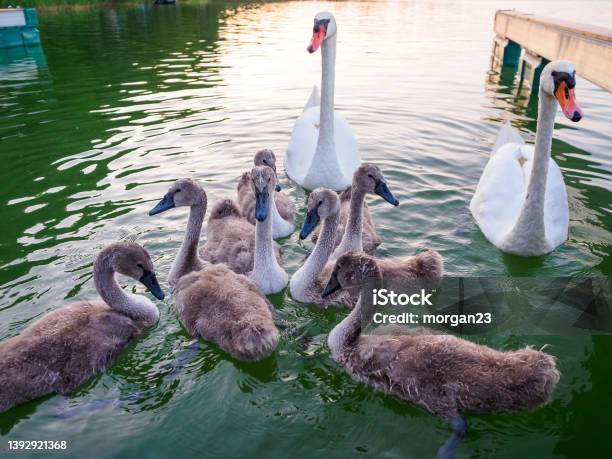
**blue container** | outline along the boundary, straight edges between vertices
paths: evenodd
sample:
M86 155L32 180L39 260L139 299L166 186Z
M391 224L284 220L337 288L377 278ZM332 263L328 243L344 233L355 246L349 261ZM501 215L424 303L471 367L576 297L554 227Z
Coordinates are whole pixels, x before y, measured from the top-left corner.
M40 36L37 28L38 22L36 10L32 8L21 9L15 8L9 9L0 9L0 48L19 46L40 45Z

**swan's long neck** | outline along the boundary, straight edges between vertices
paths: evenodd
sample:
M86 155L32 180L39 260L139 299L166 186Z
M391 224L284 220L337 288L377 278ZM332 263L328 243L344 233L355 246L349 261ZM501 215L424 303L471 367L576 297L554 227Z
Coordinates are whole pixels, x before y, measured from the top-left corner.
M539 103L538 118L533 163L525 199L518 219L508 238L509 241L531 247L546 245L546 239L544 219L544 210L547 175L550 159L556 109L556 100L540 88L539 95Z
M116 281L114 274L115 272L110 261L110 255L97 259L94 267L93 276L96 289L103 301L114 310L134 320L143 323L146 327L155 324L159 318L159 312L156 306L147 298L139 295L130 294L126 294Z
M383 275L381 269L377 268L370 278L363 282L362 288L362 292L357 303L351 313L337 325L333 328L328 337L328 343L333 359L340 363L343 363L345 351L349 350L362 333L363 325L369 323L373 315L375 307L372 304L372 296L367 292L370 287L378 289L383 286ZM365 299L363 293L366 293Z
M345 253L350 251L363 250L362 234L363 230L363 209L366 192L354 186L351 192L351 197L349 211L349 215L342 239L340 243L334 252L332 258L335 259Z
M334 244L337 228L339 221L339 211L327 217L324 221L321 232L318 238L316 246L301 269L298 278L303 279L305 283L301 286L303 290L310 290L317 287L316 281L328 261L330 256L334 249Z
M305 165L307 172L301 184L305 188L311 190L323 185L327 187L339 190L347 186L347 180L344 162L357 152L347 151L336 151L336 136L334 122L334 103L336 36L335 34L324 40L321 46L322 62L321 100L319 109L320 115L318 127L318 136L315 151L310 160L310 164ZM348 143L353 143L352 135L343 130L341 139L346 139ZM345 141L338 139L342 144L346 145Z
M169 277L169 282L174 285L179 278L188 273L201 267L201 263L198 253L198 248L203 221L206 212L207 202L205 198L202 203L196 204L191 206L185 235L182 243L172 267Z
M263 221L256 221L255 250L255 256L253 269L251 276L260 289L265 294L272 293L280 290L278 286L285 283L287 275L278 262L276 258L272 233L272 225L273 225L271 212L269 212L267 218ZM270 207L275 206L273 190L270 195L271 202L269 203Z
M256 229L255 250L256 252L254 266L254 270L266 269L271 264L276 264L276 260L273 247L272 230L272 220L270 213L264 221L256 221ZM270 203L271 206L275 204Z
M354 341L360 336L362 330L361 317L362 317L361 310L361 296L357 303L351 312L338 324L331 331L328 336L328 346L331 352L332 358L336 361L342 363L344 351L351 346Z
M322 64L321 93L320 116L319 134L317 146L317 153L322 149L334 149L334 100L335 78L336 42L336 34L324 40L321 46Z

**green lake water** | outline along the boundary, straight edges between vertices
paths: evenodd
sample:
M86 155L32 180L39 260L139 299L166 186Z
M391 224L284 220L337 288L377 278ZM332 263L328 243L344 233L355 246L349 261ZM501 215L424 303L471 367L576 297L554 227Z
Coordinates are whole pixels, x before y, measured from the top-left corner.
M546 257L525 259L504 255L487 242L471 217L467 207L502 122L509 119L533 142L538 101L518 95L512 72L493 73L489 68L494 10L506 7L600 25L612 24L611 2L402 1L398 2L272 3L185 2L168 8L142 4L40 9L40 50L0 50L0 206L0 340L14 336L35 319L69 300L96 297L90 274L95 253L112 240L134 239L151 251L163 288L186 221L186 212L176 211L149 218L147 212L174 179L187 176L201 180L211 201L234 194L238 176L250 167L255 150L272 147L281 163L294 121L320 75L320 56L306 53L315 12L333 10L339 27L335 106L345 114L358 140L363 159L380 165L401 205L394 209L380 199L368 200L383 241L378 256L406 256L426 248L440 251L449 276L611 276L612 95L579 77L576 92L586 117L576 125L558 114L552 155L562 170L569 194L570 229L568 242ZM429 458L451 433L446 423L418 409L352 381L330 358L325 336L346 312L324 311L294 302L286 292L270 297L281 317L302 335L284 333L275 354L259 364L241 364L206 342L195 350L168 302L159 302L161 322L128 347L113 366L68 397L53 396L18 407L0 415L0 455L8 456L7 440L66 440L70 448L57 456L117 458L139 457L376 458ZM611 457L611 336L490 336L479 340L498 349L550 345L546 350L558 358L562 377L551 404L535 412L469 417L470 430L458 457ZM312 246L298 241L297 232L281 242L285 267L291 275L303 262ZM281 173L281 183L299 205L298 225L303 222L306 193Z

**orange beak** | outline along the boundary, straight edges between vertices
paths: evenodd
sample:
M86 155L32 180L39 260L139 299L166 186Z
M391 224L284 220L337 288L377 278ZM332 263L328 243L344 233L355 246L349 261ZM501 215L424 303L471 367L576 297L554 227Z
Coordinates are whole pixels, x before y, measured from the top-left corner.
M576 101L575 96L575 88L570 89L565 81L562 81L554 94L560 105L565 116L572 121L577 122L582 118L583 114L582 110Z
M313 30L313 35L310 44L307 48L308 53L314 53L320 46L326 34L326 30L325 26L316 24Z

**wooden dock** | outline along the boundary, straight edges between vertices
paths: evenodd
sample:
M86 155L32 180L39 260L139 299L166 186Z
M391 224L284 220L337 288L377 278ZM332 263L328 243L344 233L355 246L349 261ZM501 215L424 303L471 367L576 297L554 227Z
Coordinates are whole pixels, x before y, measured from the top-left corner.
M532 86L539 75L539 70L549 61L560 59L572 61L579 75L607 90L612 92L612 29L575 23L507 10L498 10L495 16L494 30L496 34L493 51L494 58L500 65L518 65L521 77L527 86Z

